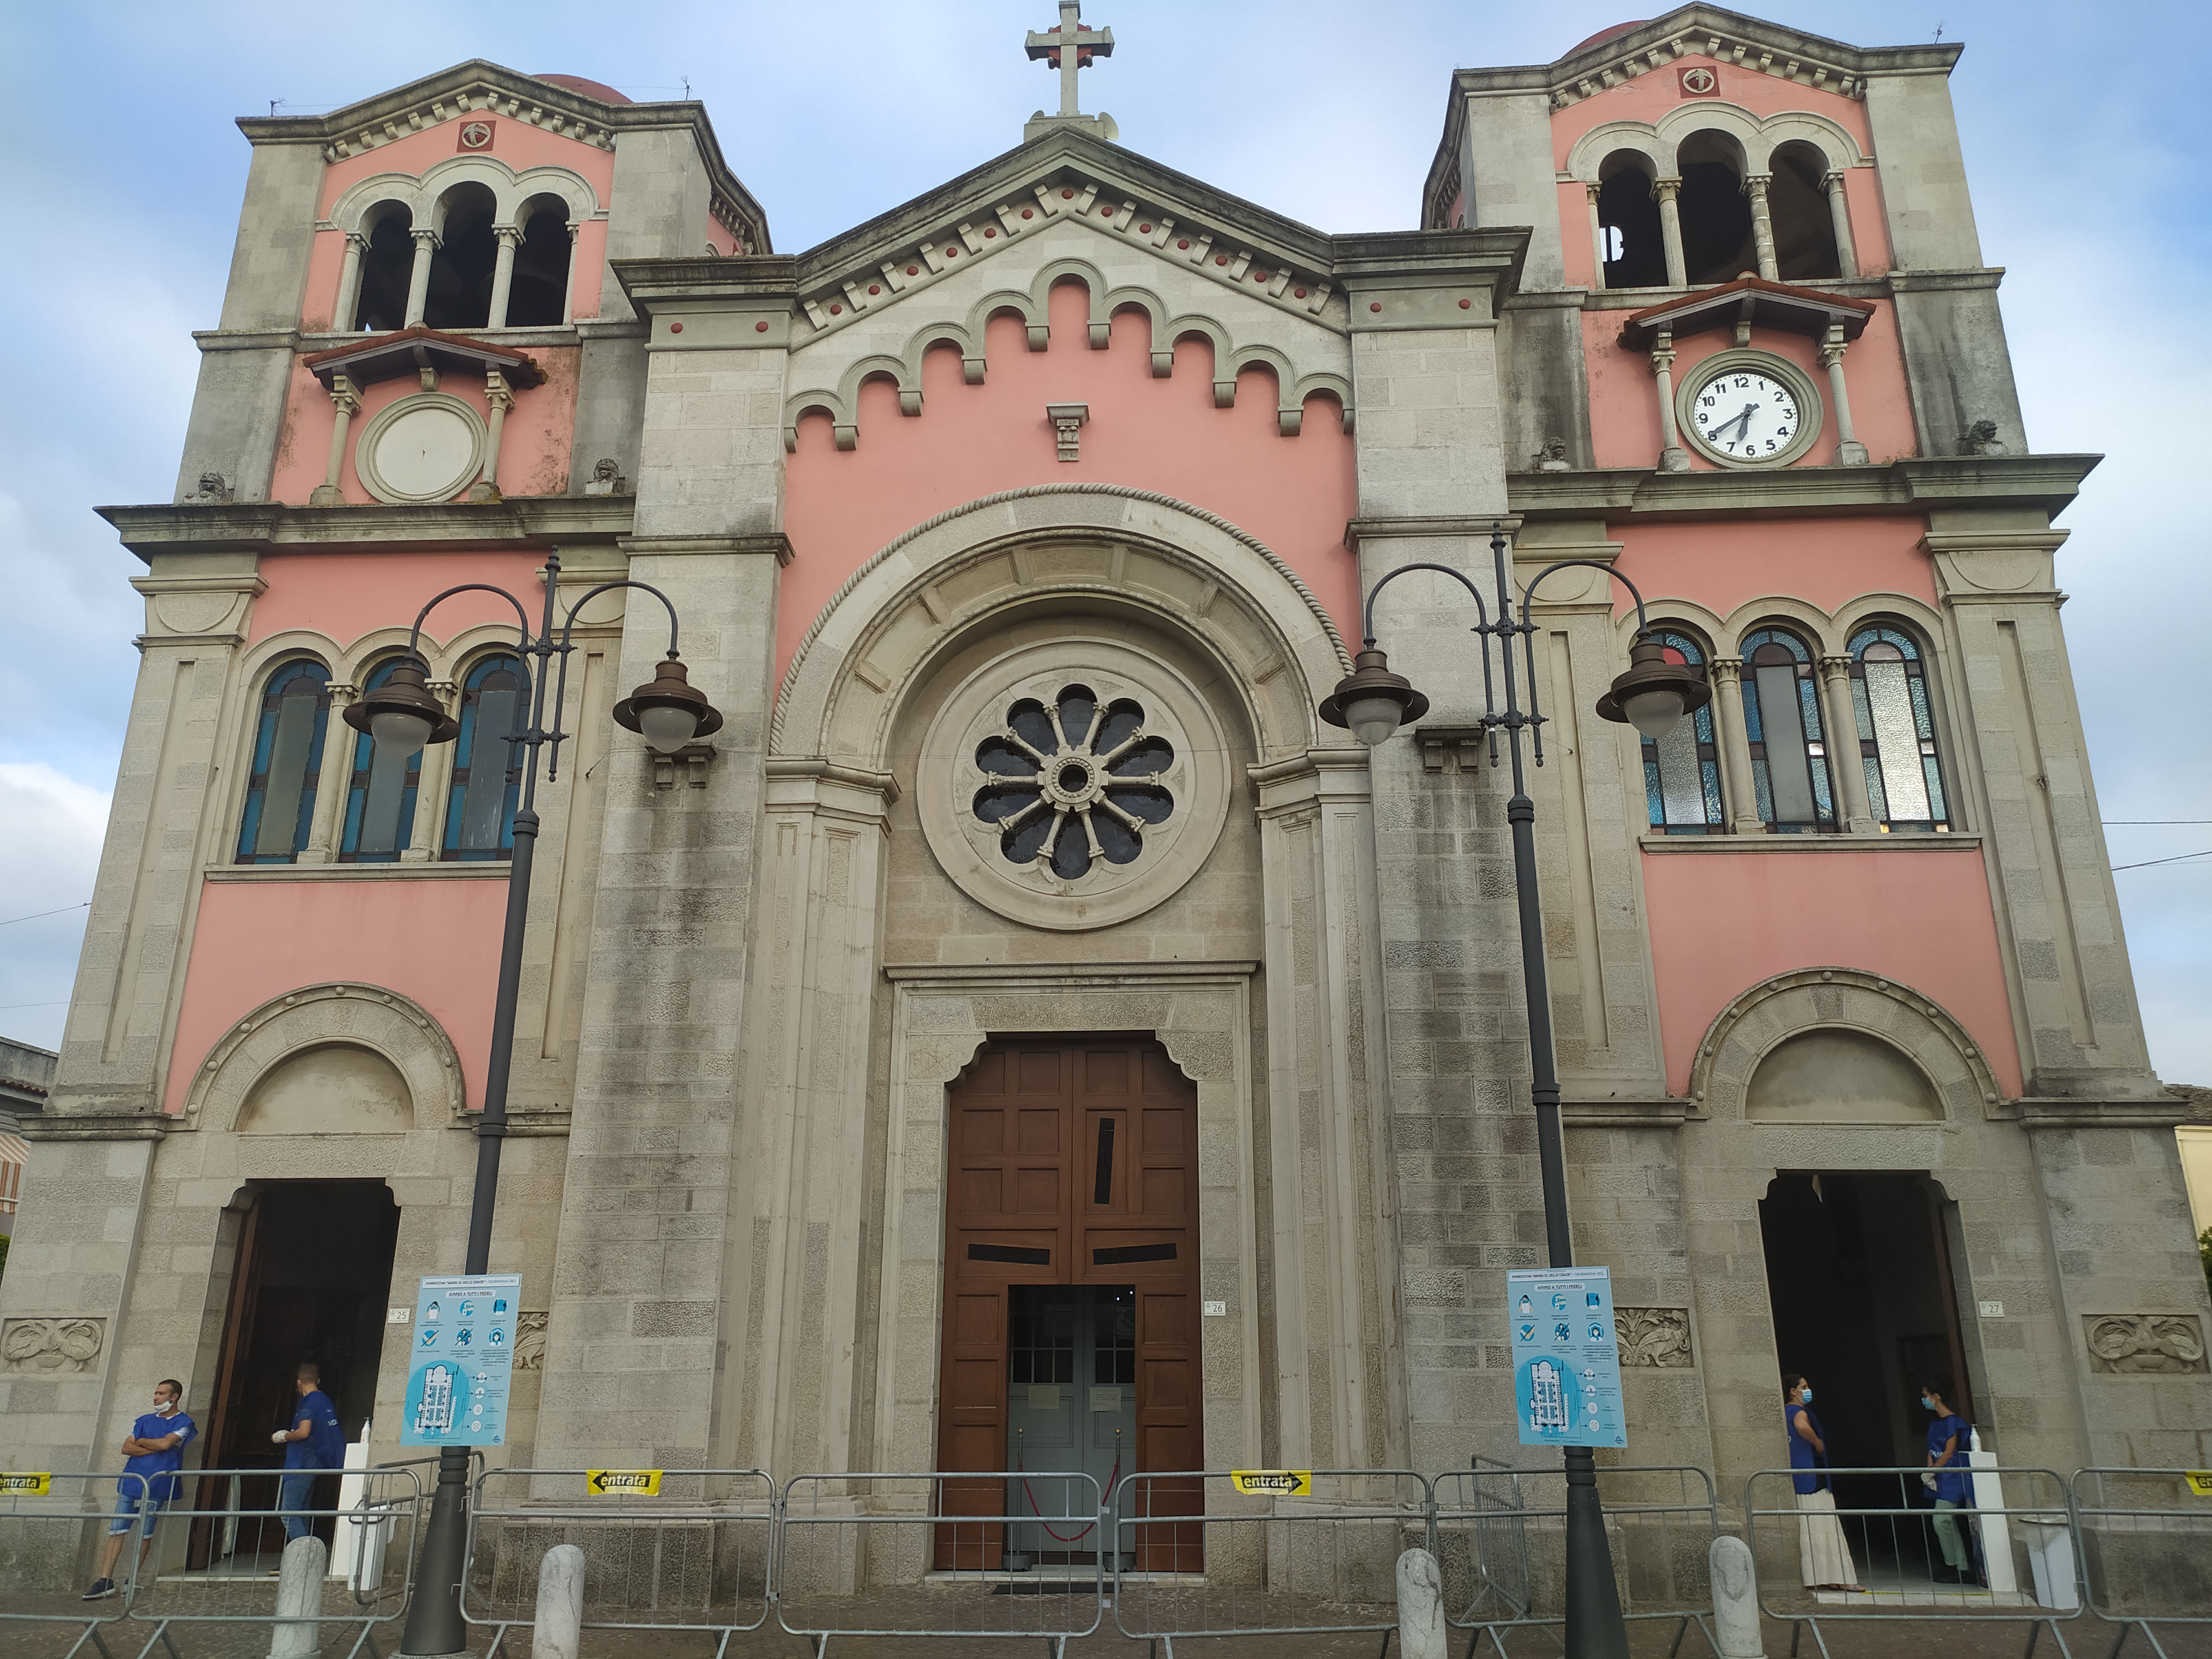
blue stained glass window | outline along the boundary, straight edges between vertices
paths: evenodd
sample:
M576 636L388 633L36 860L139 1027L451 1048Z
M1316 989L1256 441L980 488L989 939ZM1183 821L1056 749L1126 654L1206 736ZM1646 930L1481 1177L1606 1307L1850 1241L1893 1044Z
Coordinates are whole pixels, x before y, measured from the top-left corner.
M340 862L394 863L410 843L419 787L422 750L400 760L384 754L365 732L354 736L346 813L338 856ZM393 658L376 667L364 680L364 690L374 690L386 684L404 658Z
M1755 630L1742 641L1741 690L1759 817L1776 833L1814 833L1838 828L1812 647L1796 634L1778 627Z
M520 797L522 745L507 740L523 730L527 686L519 659L509 653L480 659L465 678L452 783L448 794L441 857L446 861L489 861L506 859L511 854L514 817Z
M1849 642L1859 753L1866 774L1873 812L1885 832L1946 833L1949 828L1925 674L1924 654L1912 635L1890 623L1875 623L1857 630Z
M307 844L311 833L326 730L329 703L328 671L321 663L303 658L277 665L264 683L236 857L239 863L291 863Z
M1671 835L1716 833L1723 827L1718 762L1711 703L1681 720L1662 739L1642 739L1650 824L1658 833ZM1662 628L1656 632L1668 659L1704 670L1707 659L1705 647L1696 638L1677 629Z

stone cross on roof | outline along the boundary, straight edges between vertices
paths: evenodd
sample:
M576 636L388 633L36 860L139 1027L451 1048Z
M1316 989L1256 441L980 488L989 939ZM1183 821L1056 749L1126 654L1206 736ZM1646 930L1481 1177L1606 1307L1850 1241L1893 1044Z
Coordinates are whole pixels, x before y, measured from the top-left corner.
M1059 71L1060 85L1060 117L1078 117L1078 71L1095 57L1111 56L1115 46L1110 28L1094 31L1083 28L1079 17L1079 0L1059 0L1060 23L1052 30L1043 33L1031 31L1026 35L1025 52L1030 61L1048 58ZM1072 42L1079 50L1070 53L1062 48Z

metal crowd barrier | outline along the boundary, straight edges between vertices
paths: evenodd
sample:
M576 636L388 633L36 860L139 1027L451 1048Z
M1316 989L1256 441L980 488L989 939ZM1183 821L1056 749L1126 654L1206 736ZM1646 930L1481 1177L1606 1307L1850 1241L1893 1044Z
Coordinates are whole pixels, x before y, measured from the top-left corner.
M777 1617L784 1632L812 1639L818 1659L833 1637L1000 1638L1042 1639L1057 1659L1069 1639L1093 1633L1103 1617L1103 1571L1097 1547L1105 1523L1098 1483L1086 1474L973 1473L803 1474L787 1481L781 1496L775 1577ZM886 1587L916 1587L921 1593L894 1599L881 1594Z
M520 1468L489 1471L477 1477L471 1507L460 1605L465 1621L495 1629L485 1659L495 1659L511 1629L534 1622L540 1570L546 1553L558 1545L576 1544L585 1554L584 1629L693 1632L718 1637L718 1655L734 1634L759 1629L769 1618L776 1495L772 1479L758 1469L660 1471L650 1493L631 1472Z
M175 1637L200 1626L313 1625L319 1641L327 1625L354 1632L349 1655L374 1650L374 1630L398 1618L407 1605L421 1492L412 1470L319 1471L305 1506L291 1512L280 1510L280 1469L184 1471L180 1495L167 1508L162 1526L191 1525L194 1555L204 1540L204 1565L153 1571L164 1553L158 1534L149 1571L139 1578L127 1613L133 1623L155 1626L141 1651L149 1654L158 1643L175 1654ZM319 1611L305 1617L277 1614L278 1571L289 1520L337 1543L331 1559L352 1561L352 1570L336 1583L326 1576ZM390 1546L372 1552L349 1547L348 1528L377 1528ZM349 1506L337 1500L342 1473L360 1478L360 1498Z
M99 1557L123 1495L136 1502L145 1493L144 1478L131 1474L56 1472L0 1476L0 1630L10 1651L33 1634L28 1626L54 1626L57 1641L75 1631L65 1654L71 1656L88 1645L112 1659L103 1635L127 1616L136 1589L138 1561L145 1535L143 1504L130 1526L114 1570L117 1595L89 1603L81 1599L97 1575Z
M2157 1634L2157 1626L2212 1626L2212 1476L2179 1469L2090 1468L2077 1471L2072 1481L2076 1534L2090 1607L2100 1619L2123 1626L2114 1656L2137 1631L2160 1659L2168 1652ZM2055 1551L2046 1546L2036 1565L2039 1594L2045 1577L2058 1571Z
M1516 1630L1540 1630L1553 1644L1565 1618L1563 1572L1566 1502L1565 1476L1562 1468L1514 1468L1479 1457L1470 1468L1435 1477L1436 1550L1444 1587L1443 1610L1451 1626L1473 1632L1468 1651L1472 1656L1486 1634L1501 1656L1508 1654L1507 1636ZM1601 1466L1596 1474L1623 1615L1630 1621L1674 1621L1670 1659L1694 1623L1712 1652L1718 1651L1710 1628L1710 1547L1721 1529L1711 1477L1696 1466Z
M2071 1495L2067 1481L2049 1468L1975 1465L1969 1471L1972 1504L1945 1511L1930 1508L1920 1468L1833 1468L1822 1473L1844 1485L1833 1513L1848 1544L1857 1588L1848 1592L1820 1592L1803 1583L1814 1568L1812 1537L1789 1469L1760 1470L1746 1480L1744 1534L1757 1562L1760 1612L1792 1626L1792 1655L1803 1629L1809 1629L1824 1657L1828 1654L1823 1623L1875 1626L1886 1623L2027 1623L2029 1653L2046 1627L2063 1653L2070 1653L2062 1626L2081 1619L2082 1609L2069 1564L2057 1583L2045 1583L2049 1601L2021 1588L2022 1565L2051 1561L2046 1534L2071 1532ZM1942 1554L1946 1532L1969 1559L1965 1581L1952 1577Z
M1172 1658L1174 1639L1364 1632L1381 1636L1383 1652L1398 1625L1395 1564L1405 1548L1432 1547L1430 1483L1411 1470L1319 1469L1291 1472L1196 1471L1124 1475L1114 1497L1113 1602L1115 1624L1126 1637L1152 1641Z

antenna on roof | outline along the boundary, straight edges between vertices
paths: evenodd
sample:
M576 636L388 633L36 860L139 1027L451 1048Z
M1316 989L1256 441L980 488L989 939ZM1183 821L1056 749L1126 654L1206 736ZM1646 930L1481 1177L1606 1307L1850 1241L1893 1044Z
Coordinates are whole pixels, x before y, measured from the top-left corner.
M1935 42L1940 44L1942 39L1944 25L1943 20L1940 18L1935 32Z
M684 96L687 100L690 100L692 95L688 75L682 77Z

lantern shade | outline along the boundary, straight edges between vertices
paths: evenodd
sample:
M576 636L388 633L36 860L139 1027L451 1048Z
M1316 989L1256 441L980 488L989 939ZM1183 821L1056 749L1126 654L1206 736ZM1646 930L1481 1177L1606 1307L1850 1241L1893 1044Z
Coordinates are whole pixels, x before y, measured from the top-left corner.
M1642 735L1656 741L1668 735L1682 716L1704 707L1711 698L1711 686L1700 668L1667 660L1664 647L1654 635L1640 633L1632 646L1630 665L1595 703L1595 712L1606 720L1632 725Z
M1350 730L1358 740L1372 748L1387 740L1401 725L1420 719L1428 710L1429 701L1403 678L1389 671L1387 654L1370 643L1357 654L1353 673L1339 683L1332 695L1320 704L1319 712L1324 722Z
M657 667L653 680L635 689L629 697L617 703L612 712L617 724L640 732L657 752L672 755L689 743L720 730L724 720L702 692L689 684L686 667L673 651Z
M342 718L350 727L370 735L380 750L402 759L427 745L451 741L459 732L459 724L428 686L424 668L419 661L410 659L395 664L384 684L365 693L343 710Z

